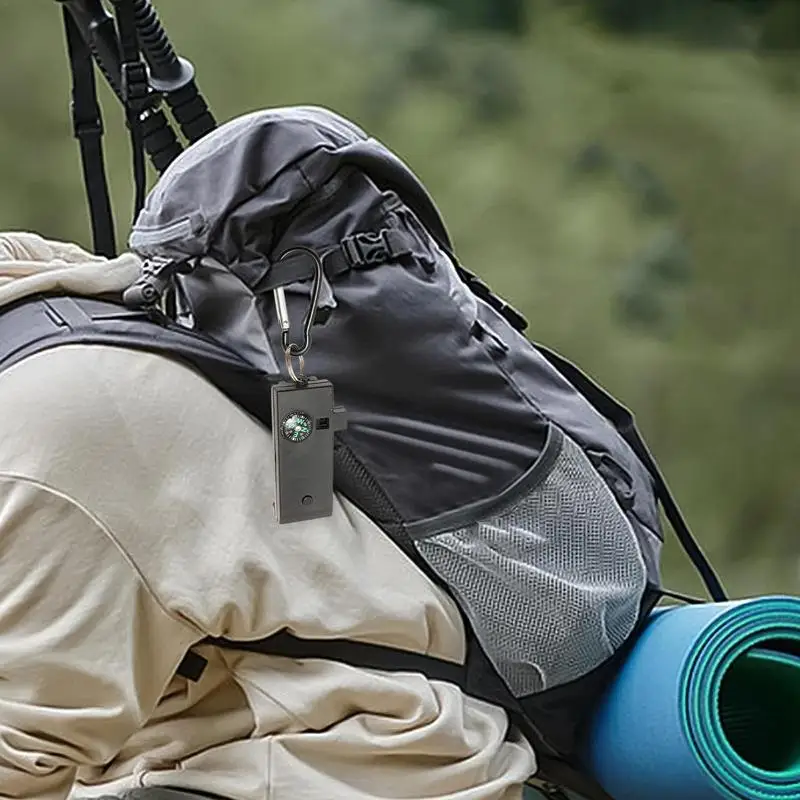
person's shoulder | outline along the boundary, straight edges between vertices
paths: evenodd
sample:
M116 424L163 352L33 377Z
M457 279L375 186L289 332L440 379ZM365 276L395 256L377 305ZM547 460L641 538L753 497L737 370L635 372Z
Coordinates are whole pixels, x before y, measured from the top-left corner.
M18 421L47 429L50 424L60 428L77 423L94 429L105 421L116 423L121 413L134 416L150 411L148 399L152 398L162 408L168 407L173 396L180 394L188 383L195 392L213 391L200 376L172 359L147 351L105 345L69 344L44 350L0 372L0 417L4 428Z
M89 469L100 459L109 471L124 463L129 464L135 454L143 464L148 453L157 463L169 448L194 442L201 444L208 428L232 433L231 428L258 436L267 434L203 376L181 362L146 351L102 345L65 345L40 352L0 373L0 473L20 468L36 479L69 462L74 468Z

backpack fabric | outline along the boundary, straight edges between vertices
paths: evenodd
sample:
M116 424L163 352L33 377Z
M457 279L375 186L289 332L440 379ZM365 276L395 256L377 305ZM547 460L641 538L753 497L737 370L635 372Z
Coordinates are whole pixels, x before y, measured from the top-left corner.
M335 488L367 513L417 566L452 595L463 613L469 643L464 665L364 643L301 640L286 631L263 642L212 641L218 645L298 658L332 658L363 667L416 671L458 684L468 693L503 706L538 751L543 779L597 798L606 796L580 769L581 729L662 592L658 563L663 537L658 508L659 499L716 600L723 590L690 535L633 423L631 415L570 363L525 337L525 320L457 261L442 218L420 181L392 152L341 116L317 107L257 111L221 126L175 160L152 191L130 237L130 248L148 261L132 309L113 301L50 296L22 302L0 313L0 370L38 350L73 342L105 343L156 351L193 365L265 425L269 425L269 384L281 378L284 350L272 293L283 287L290 319L300 321L308 310L313 263L302 253L281 257L298 246L313 249L322 260L325 276L320 309L306 361L307 373L332 380L336 401L348 410L348 428L335 434ZM153 301L155 269L164 263L178 267L168 285L169 316ZM203 668L202 658L189 653L182 669L189 676Z

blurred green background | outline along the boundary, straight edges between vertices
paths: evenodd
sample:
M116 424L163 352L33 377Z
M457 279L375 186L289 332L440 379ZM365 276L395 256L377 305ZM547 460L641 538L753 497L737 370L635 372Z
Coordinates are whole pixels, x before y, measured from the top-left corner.
M178 50L195 62L201 88L220 121L266 105L323 104L357 121L403 156L426 182L448 221L461 259L530 317L530 335L575 360L633 409L690 522L735 596L800 589L800 421L795 417L800 407L800 273L796 265L800 234L800 24L799 3L720 0L395 0L161 0L156 4ZM0 229L25 229L90 245L80 168L68 116L69 80L58 7L47 0L0 0ZM127 140L116 100L104 90L108 157L121 239L127 234L133 196ZM694 575L671 543L664 558L668 583L679 591L700 591Z

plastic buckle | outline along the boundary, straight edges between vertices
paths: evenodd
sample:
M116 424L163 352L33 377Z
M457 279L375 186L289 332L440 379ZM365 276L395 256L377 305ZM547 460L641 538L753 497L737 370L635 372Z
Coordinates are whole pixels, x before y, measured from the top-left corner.
M344 238L341 242L342 249L351 267L356 268L383 264L390 260L392 255L392 249L388 237L388 231L384 229L376 233L358 233Z

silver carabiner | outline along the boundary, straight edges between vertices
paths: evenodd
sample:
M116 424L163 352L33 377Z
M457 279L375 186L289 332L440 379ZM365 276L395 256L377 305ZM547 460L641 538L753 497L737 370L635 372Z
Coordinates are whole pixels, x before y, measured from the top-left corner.
M303 321L303 339L301 344L289 341L289 334L291 326L284 288L280 285L273 290L276 312L281 330L281 341L284 352L285 361L290 378L298 385L307 383L307 379L304 374L304 354L308 352L311 344L311 330L313 326L318 308L324 273L322 261L312 249L302 246L298 246L287 251L277 260L276 265L292 253L299 252L304 252L312 257L314 264L314 276L309 305ZM295 371L292 362L295 357L299 360L300 369L299 373Z

